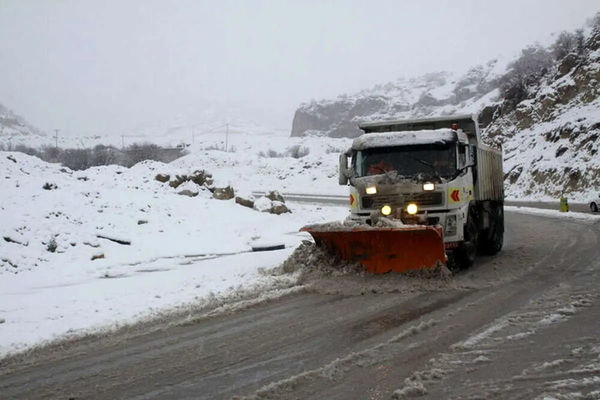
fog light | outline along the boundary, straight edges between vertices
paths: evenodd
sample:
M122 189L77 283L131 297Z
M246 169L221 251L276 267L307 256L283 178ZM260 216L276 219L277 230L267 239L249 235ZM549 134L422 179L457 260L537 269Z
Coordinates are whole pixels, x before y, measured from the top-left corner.
M445 230L444 234L447 236L455 236L457 232L457 216L455 215L450 215L446 216L445 226Z
M413 203L410 204L409 203L406 209L406 210L408 214L413 215L417 213L418 209L417 205Z
M366 188L366 194L376 194L377 192L377 188L375 186L371 186Z
M384 205L381 209L381 213L385 216L389 216L391 214L392 210L392 208L388 205Z
M433 183L424 183L423 186L423 190L426 191L431 191L435 190L435 184Z

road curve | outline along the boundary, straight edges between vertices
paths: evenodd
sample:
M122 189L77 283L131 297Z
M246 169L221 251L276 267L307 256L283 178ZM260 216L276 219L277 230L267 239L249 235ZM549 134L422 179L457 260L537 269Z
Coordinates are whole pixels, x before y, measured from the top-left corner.
M393 275L324 277L324 282L332 283L232 313L145 333L89 339L44 349L0 364L0 398L5 399L148 399L307 398L338 399L443 398L535 398L553 394L560 398L595 398L600 391L600 224L507 213L506 244L500 256L480 258L475 266L444 281Z

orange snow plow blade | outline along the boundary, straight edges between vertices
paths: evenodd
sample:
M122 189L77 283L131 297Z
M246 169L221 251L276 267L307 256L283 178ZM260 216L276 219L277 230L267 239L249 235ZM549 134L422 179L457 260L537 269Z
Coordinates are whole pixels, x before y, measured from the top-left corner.
M321 229L309 226L301 229L311 234L318 246L323 246L346 261L359 262L370 272L379 274L391 271L402 272L435 267L440 263L445 265L447 261L443 239L442 229L438 226L421 226L394 228L355 228L335 230Z

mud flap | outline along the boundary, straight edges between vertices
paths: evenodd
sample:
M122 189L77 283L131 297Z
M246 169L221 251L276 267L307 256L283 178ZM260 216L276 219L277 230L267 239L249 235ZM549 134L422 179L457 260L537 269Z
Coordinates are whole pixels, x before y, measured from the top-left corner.
M391 271L398 272L436 267L440 263L445 265L447 261L444 245L442 229L440 226L415 226L413 227L391 228L354 228L346 230L322 230L312 227L305 227L300 230L311 234L317 245L326 247L329 251L348 261L361 263L368 271L379 274Z

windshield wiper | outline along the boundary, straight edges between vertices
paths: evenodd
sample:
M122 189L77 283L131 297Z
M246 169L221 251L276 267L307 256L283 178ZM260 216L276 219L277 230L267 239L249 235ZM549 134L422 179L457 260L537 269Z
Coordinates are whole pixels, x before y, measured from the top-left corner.
M420 163L432 169L433 172L438 179L442 180L442 179L439 173L433 164L430 163L421 159L416 158L408 155L405 156L409 158L412 160Z

